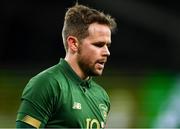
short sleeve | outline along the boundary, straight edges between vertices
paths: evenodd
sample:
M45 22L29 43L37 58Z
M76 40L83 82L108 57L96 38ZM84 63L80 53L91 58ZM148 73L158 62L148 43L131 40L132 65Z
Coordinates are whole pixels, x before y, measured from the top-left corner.
M39 127L44 127L48 121L51 117L55 109L55 106L58 99L58 94L57 90L55 86L56 81L51 78L52 77L46 76L40 76L32 78L26 86L23 92L21 99L21 104L18 111L17 120L22 121L31 125L38 128Z

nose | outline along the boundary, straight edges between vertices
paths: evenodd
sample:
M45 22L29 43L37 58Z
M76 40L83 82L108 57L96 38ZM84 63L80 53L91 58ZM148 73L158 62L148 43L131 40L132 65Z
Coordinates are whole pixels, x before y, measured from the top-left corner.
M108 47L106 45L104 48L104 55L106 56L110 56L110 52Z

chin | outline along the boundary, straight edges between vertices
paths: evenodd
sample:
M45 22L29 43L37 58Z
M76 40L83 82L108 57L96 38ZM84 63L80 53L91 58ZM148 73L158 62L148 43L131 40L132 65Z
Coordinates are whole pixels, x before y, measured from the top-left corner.
M94 76L101 76L103 72L103 69L96 69L89 71L89 74L87 75Z
M101 69L99 72L99 70L95 72L94 71L94 76L101 76L103 72Z

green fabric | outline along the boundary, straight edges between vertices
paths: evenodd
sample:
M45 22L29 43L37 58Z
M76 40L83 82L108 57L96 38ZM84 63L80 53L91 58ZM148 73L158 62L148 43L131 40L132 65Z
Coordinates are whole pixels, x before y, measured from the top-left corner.
M22 95L22 102L17 115L17 120L22 120L24 116L28 115L42 122L40 127L46 127L51 128L55 127L64 128L100 128L104 127L106 120L107 114L110 109L110 103L109 98L107 94L103 88L97 84L90 78L89 80L85 81L79 78L69 65L63 58L58 64L40 73L31 79L25 88Z
M36 128L32 126L21 121L16 121L16 128Z

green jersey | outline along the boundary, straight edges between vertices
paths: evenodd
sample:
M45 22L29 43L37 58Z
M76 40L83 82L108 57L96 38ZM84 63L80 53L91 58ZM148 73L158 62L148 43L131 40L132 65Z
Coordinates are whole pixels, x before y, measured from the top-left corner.
M21 121L29 124L35 127L39 128L43 127L50 128L88 128L86 129L93 128L104 128L106 121L107 115L110 109L110 103L109 98L107 94L103 88L94 82L91 78L85 81L80 78L72 69L67 62L62 58L58 64L40 73L31 79L26 86L23 92L22 97L22 102L20 107L18 111L17 121Z

